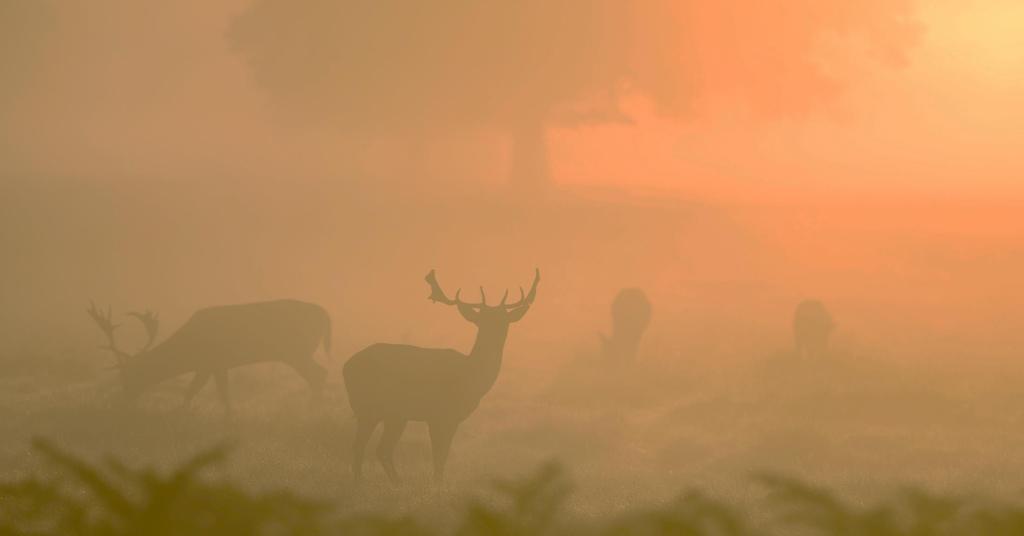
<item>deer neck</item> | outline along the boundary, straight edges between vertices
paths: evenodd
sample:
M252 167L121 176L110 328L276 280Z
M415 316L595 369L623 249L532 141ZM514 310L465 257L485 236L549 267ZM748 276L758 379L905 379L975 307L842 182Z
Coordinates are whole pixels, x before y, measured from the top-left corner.
M500 371L504 347L508 332L508 325L493 328L485 327L480 327L473 347L469 355L474 371L475 386L480 390L480 396L489 391L494 384Z

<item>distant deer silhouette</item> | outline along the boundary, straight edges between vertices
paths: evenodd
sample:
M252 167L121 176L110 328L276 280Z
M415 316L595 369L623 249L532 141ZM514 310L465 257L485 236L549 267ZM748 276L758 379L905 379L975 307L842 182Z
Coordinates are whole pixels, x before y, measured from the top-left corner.
M821 301L816 300L804 300L798 304L794 313L793 322L794 343L796 357L814 359L821 358L826 354L828 346L828 340L835 326L832 317Z
M622 290L618 293L611 306L612 330L610 337L601 333L604 357L615 362L630 362L634 360L639 349L639 345L651 319L651 305L644 292L638 288L628 288Z
M478 330L476 340L468 355L449 349L422 348L408 345L375 344L353 355L343 367L344 380L357 422L352 461L352 473L357 482L361 479L365 448L375 428L383 421L384 429L377 450L378 458L391 482L398 481L393 459L394 451L408 421L424 421L429 427L435 481L442 479L453 436L461 422L474 412L483 396L491 389L499 373L509 325L520 320L530 308L536 296L539 274L537 269L529 294L522 292L519 301L507 305L508 290L497 306L488 306L482 287L480 303L465 303L460 300L461 288L451 300L442 291L432 270L425 278L431 289L430 300L454 306L466 320L476 325Z
M329 356L331 328L329 315L318 305L291 300L211 307L199 310L178 330L163 342L153 347L159 328L158 315L149 311L127 313L142 322L149 339L142 349L132 355L118 348L115 341L115 331L120 325L113 322L110 307L105 313L92 304L87 312L107 337L109 343L104 347L115 355L127 400L135 400L146 390L167 379L190 373L194 375L184 397L184 407L189 407L194 397L212 376L227 415L232 411L228 388L228 369L258 362L281 362L290 366L307 381L315 397L319 399L326 377L326 370L313 359L313 354L321 344Z

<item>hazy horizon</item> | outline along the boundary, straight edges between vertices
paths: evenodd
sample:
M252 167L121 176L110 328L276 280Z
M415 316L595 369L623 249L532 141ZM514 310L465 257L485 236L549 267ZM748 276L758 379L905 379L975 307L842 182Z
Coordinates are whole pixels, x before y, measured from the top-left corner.
M475 301L482 285L493 305L508 288L512 300L541 273L535 302L500 342L498 378L455 436L448 472L454 491L475 489L492 476L524 473L546 459L561 459L586 489L569 509L587 518L642 507L693 484L747 502L751 472L771 469L859 493L906 484L947 490L1016 493L1024 374L1024 218L1024 161L1018 147L1024 121L1024 5L1012 0L641 0L470 2L223 0L183 2L0 0L0 270L0 432L0 477L23 476L34 458L24 447L37 435L93 458L105 453L165 465L218 440L235 440L238 462L227 472L243 486L311 492L355 510L409 513L430 521L451 518L451 507L428 495L432 439L416 420L397 447L398 467L411 484L390 491L379 468L368 469L369 491L354 487L349 468L358 419L342 368L352 355L379 342L470 353L477 331L457 308L431 302L426 274L433 269L443 290ZM332 350L302 362L230 363L233 412L226 426L213 386L199 392L194 409L178 411L191 376L207 381L193 355L211 359L253 334L271 338L287 321L203 331L199 310L284 299L316 304L329 316ZM151 309L161 314L157 345L194 321L201 325L191 351L143 373L165 381L146 388L131 412L113 403L130 386L126 355L110 354L101 319L85 314L90 302L111 310L120 345L132 352L146 341L145 325L126 314ZM650 317L624 327L613 302L624 288L649 301ZM832 322L824 332L799 325L797 306L818 299ZM322 405L307 401L319 366L327 372ZM801 337L828 341L818 357L805 359ZM449 368L420 374L438 381Z

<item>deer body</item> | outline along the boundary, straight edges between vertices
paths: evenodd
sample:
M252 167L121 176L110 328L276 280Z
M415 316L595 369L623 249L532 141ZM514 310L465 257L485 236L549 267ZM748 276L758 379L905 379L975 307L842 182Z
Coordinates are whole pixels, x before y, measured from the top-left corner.
M649 325L651 318L651 305L645 293L640 288L628 288L620 291L615 298L611 306L612 320L612 331L610 336L601 335L604 358L614 363L627 363L635 361L643 336Z
M326 353L330 351L330 320L325 310L318 305L292 300L274 301L212 307L199 310L177 331L160 344L150 348L156 335L156 317L150 313L133 315L142 319L150 334L150 345L132 356L117 349L113 343L113 326L108 312L105 318L93 308L90 312L111 340L110 348L118 357L126 394L130 400L163 381L189 373L195 374L185 396L186 407L211 377L215 378L221 398L226 410L230 411L230 402L227 390L227 371L232 368L260 362L281 362L292 367L308 382L315 395L320 393L327 371L312 359L316 349L322 344Z
M477 362L483 360L449 349L428 349L405 345L375 344L355 354L345 365L344 373L353 411L362 416L429 422L445 418L459 423L472 413L496 379L500 363L493 366L495 372L489 373Z
M374 344L355 354L347 361L343 369L344 379L350 402L357 421L352 467L355 478L360 480L366 444L378 424L383 423L384 429L377 451L378 457L388 476L394 482L398 479L393 460L394 449L408 421L421 421L429 424L435 479L442 478L452 439L460 423L472 414L498 377L510 323L517 321L526 313L535 295L538 276L528 297L524 297L516 304L488 307L485 303L469 304L447 298L440 290L431 272L426 278L433 288L432 300L457 306L461 314L478 328L476 341L469 355L450 349L423 348L396 344Z

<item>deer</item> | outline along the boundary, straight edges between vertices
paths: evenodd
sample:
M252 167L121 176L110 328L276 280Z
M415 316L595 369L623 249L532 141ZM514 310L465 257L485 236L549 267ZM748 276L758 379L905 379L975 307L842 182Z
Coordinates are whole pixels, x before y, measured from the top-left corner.
M602 353L607 361L617 364L634 362L644 334L650 324L651 316L651 304L643 290L638 288L627 288L621 290L616 296L611 306L612 327L611 336L600 334L602 342Z
M507 304L508 290L497 305L488 306L484 288L480 288L480 303L470 303L461 301L461 289L456 291L454 299L449 298L439 286L433 269L424 277L431 290L429 301L455 307L462 317L477 327L476 339L468 355L452 349L426 348L401 344L376 343L354 354L343 366L344 382L356 421L351 470L356 483L361 482L364 454L368 441L379 424L383 423L383 431L377 447L377 457L391 483L396 485L400 479L393 463L395 448L409 421L426 422L429 431L435 483L441 484L453 438L460 424L476 410L481 400L496 382L502 363L503 353L510 325L522 319L534 302L540 277L538 268L528 294L520 286L520 300Z
M326 369L313 360L313 354L321 344L329 359L331 343L331 323L327 312L319 305L293 300L280 300L254 303L209 307L196 311L183 326L159 344L155 344L159 329L159 315L151 311L126 313L141 322L148 339L141 348L132 354L117 347L115 333L120 324L115 324L110 306L104 312L91 303L87 312L107 338L107 343L102 348L112 353L121 379L125 402L133 402L145 392L163 381L191 373L192 379L186 391L182 408L188 410L196 394L213 378L226 415L233 414L228 385L228 371L233 368L259 362L281 362L291 367L308 383L315 401L320 398L327 374Z

